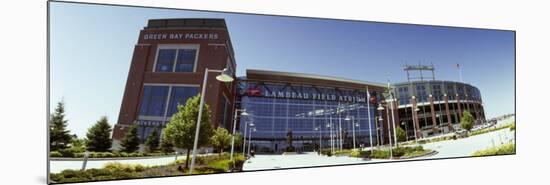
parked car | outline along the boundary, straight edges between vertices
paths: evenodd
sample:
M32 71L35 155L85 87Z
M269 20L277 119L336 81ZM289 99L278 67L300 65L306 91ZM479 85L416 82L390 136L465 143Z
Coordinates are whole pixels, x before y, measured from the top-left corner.
M455 135L458 137L462 137L460 138L465 137L467 136L467 131L462 129L461 129L456 131L455 130Z

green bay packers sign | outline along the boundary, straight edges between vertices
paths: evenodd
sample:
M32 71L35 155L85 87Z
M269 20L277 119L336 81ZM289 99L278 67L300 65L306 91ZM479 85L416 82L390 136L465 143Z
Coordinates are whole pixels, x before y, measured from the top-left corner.
M143 39L146 40L215 40L219 38L219 35L216 33L146 33L148 34L143 34Z

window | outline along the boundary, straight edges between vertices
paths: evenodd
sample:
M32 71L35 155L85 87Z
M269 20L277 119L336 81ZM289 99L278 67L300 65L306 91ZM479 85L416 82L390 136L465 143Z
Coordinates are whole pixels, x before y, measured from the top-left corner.
M228 122L228 118L230 113L230 109L231 107L228 100L223 95L221 104L222 110L219 114L220 123L219 127L220 126L225 128L230 125L226 122Z
M447 92L448 100L455 100L456 93L455 92L454 85L452 84L448 84L447 87Z
M405 105L410 103L408 88L408 87L404 86L406 87L399 87L398 89L399 93L398 91L399 97L399 104L401 105Z
M155 85L145 85L143 89L143 95L141 101L140 111L139 115L142 116L169 117L173 114L177 112L177 105L180 104L184 105L188 98L195 96L198 92L198 87L183 86ZM166 116L165 114L168 107L168 113Z
M172 91L170 99L168 116L170 116L177 112L178 112L177 106L180 105L185 105L187 100L192 97L197 95L198 93L198 88L196 87L172 87Z
M196 54L196 50L194 49L179 49L178 52L175 72L193 72L194 70L194 66Z
M158 53L157 63L156 70L158 72L171 72L172 70L173 62L174 62L177 50L173 49L160 49Z
M439 84L433 84L432 87L432 93L434 101L441 101L442 99L442 94L441 85Z
M464 86L460 85L461 86L457 86L457 94L458 94L460 99L463 100L464 100L465 96L464 91Z
M425 102L427 101L427 97L426 86L423 84L417 84L416 87L416 91L417 91L416 93L418 98L418 102Z
M143 91L143 95L141 100L140 115L147 116L164 116L164 113L167 95L168 93L169 87L165 86L144 86Z
M195 72L195 66L197 59L198 45L160 45L158 50L157 57L155 63L154 72Z

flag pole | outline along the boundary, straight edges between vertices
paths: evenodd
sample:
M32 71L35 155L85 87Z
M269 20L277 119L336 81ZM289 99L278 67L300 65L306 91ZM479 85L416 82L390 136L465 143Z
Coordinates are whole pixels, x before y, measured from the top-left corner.
M462 73L459 65L457 62L456 66L458 70L459 74L460 81L463 82L464 82L462 77Z

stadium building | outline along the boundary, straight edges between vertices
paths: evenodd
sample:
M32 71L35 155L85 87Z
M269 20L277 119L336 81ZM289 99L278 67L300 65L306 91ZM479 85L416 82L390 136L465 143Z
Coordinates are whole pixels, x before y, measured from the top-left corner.
M138 125L139 136L143 141L155 129L163 129L177 109L177 104L185 104L187 99L200 93L205 68L219 70L227 68L236 80L230 83L223 83L216 80L213 75L208 77L205 100L212 112L212 125L224 127L231 131L234 122L237 129L247 140L244 144L258 152L278 153L286 151L290 144L298 151L312 151L321 148L349 148L385 144L393 140L395 128L400 127L405 130L407 141L450 132L458 129L463 111L469 111L478 122L484 122L485 118L479 89L469 84L458 82L436 80L433 66L406 66L408 81L394 84L372 82L320 75L277 71L246 69L246 76L235 78L236 63L235 56L226 23L223 19L155 19L149 21L146 27L141 30L138 41L135 47L118 119L113 132L116 146L131 125ZM409 71L420 71L421 78L417 79L409 77ZM422 70L432 71L432 78L425 79L422 75ZM235 112L248 114L238 116Z

